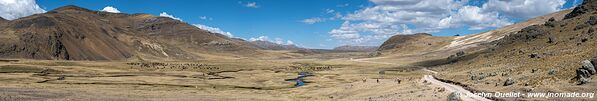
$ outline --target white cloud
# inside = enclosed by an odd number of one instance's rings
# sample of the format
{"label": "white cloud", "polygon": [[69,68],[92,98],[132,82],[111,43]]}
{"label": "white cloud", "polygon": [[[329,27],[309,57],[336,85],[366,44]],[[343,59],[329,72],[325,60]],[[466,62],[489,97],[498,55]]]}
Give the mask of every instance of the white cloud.
{"label": "white cloud", "polygon": [[284,43],[283,39],[279,38],[275,38],[273,41],[274,43],[279,44],[284,44]]}
{"label": "white cloud", "polygon": [[115,13],[120,13],[120,11],[118,9],[111,6],[108,6],[104,8],[100,11]]}
{"label": "white cloud", "polygon": [[266,41],[282,45],[295,45],[295,43],[293,41],[289,40],[284,41],[284,39],[278,38],[274,38],[274,40],[270,40],[268,36],[260,36],[256,38],[250,38],[249,41]]}
{"label": "white cloud", "polygon": [[249,2],[243,5],[246,7],[253,8],[259,8],[259,7],[256,2]]}
{"label": "white cloud", "polygon": [[315,17],[317,18],[311,18],[302,20],[301,22],[308,24],[312,24],[322,22],[326,21],[324,20],[326,19]]}
{"label": "white cloud", "polygon": [[266,36],[260,36],[256,38],[251,38],[248,40],[253,41],[269,41],[269,38]]}
{"label": "white cloud", "polygon": [[502,17],[501,18],[499,17],[497,12],[483,12],[481,8],[474,6],[464,6],[463,8],[459,9],[457,13],[450,16],[441,20],[440,19],[439,27],[442,28],[459,27],[463,26],[468,25],[470,30],[478,30],[490,27],[499,27],[508,25],[512,24],[509,20]]}
{"label": "white cloud", "polygon": [[293,41],[289,40],[288,41],[287,39],[286,44],[291,45],[295,44],[294,43]]}
{"label": "white cloud", "polygon": [[214,33],[218,33],[232,38],[233,37],[232,33],[228,32],[226,32],[218,28],[208,26],[200,24],[192,24],[195,26],[201,29]]}
{"label": "white cloud", "polygon": [[212,20],[212,18],[205,16],[200,16],[199,18],[203,20]]}
{"label": "white cloud", "polygon": [[487,11],[496,11],[503,15],[515,18],[519,18],[526,19],[535,17],[562,10],[562,7],[566,1],[564,0],[489,0],[487,3],[483,4],[483,9]]}
{"label": "white cloud", "polygon": [[469,0],[368,0],[375,5],[341,16],[341,19],[346,21],[341,26],[328,32],[333,38],[338,39],[342,42],[357,44],[379,43],[385,39],[394,35],[401,34],[412,34],[422,32],[426,32],[431,33],[440,31],[444,29],[465,27],[471,30],[476,30],[501,27],[512,24],[511,18],[521,18],[522,20],[541,15],[561,10],[564,0],[490,0],[480,6],[475,6],[469,5]]}
{"label": "white cloud", "polygon": [[45,10],[39,7],[35,0],[0,0],[0,17],[1,17],[8,20],[13,20],[18,18],[27,16],[39,13],[43,13],[46,12]]}
{"label": "white cloud", "polygon": [[325,9],[325,12],[329,14],[331,14],[335,12],[335,10],[331,9]]}
{"label": "white cloud", "polygon": [[346,3],[344,4],[336,5],[336,7],[346,7],[350,5],[351,4]]}
{"label": "white cloud", "polygon": [[182,21],[182,19],[176,17],[165,12],[162,12],[162,14],[161,12],[159,16],[163,17],[167,17],[177,20]]}

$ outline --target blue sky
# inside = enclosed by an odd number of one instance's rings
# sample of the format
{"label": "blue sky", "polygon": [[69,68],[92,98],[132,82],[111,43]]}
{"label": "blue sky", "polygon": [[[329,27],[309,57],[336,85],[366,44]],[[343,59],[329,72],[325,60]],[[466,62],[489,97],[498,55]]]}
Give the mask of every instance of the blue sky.
{"label": "blue sky", "polygon": [[[101,10],[108,6],[115,8],[122,13],[146,13],[158,16],[164,12],[178,18],[190,24],[198,24],[218,29],[218,31],[231,33],[233,37],[242,38],[248,40],[265,40],[285,44],[295,44],[299,46],[310,48],[331,48],[341,45],[378,45],[392,35],[401,34],[411,34],[421,32],[427,32],[437,36],[451,36],[455,34],[463,35],[481,32],[522,21],[532,17],[549,13],[572,7],[575,2],[580,4],[581,0],[512,0],[508,1],[490,0],[403,0],[399,1],[387,0],[36,0],[21,0],[34,3],[18,3],[12,4],[33,5],[47,11],[66,5],[74,5],[94,10]],[[3,11],[0,6],[0,13],[13,12],[17,11]],[[0,0],[0,2],[14,2],[14,0]],[[10,15],[0,15],[4,18],[10,18]],[[21,17],[15,14],[15,18]]]}

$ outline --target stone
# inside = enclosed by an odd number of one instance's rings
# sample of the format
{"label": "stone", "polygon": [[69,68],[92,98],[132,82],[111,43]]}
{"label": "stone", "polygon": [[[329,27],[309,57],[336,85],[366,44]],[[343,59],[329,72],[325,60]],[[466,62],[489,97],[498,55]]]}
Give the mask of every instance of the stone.
{"label": "stone", "polygon": [[475,75],[471,75],[470,78],[470,80],[475,80],[476,76]]}
{"label": "stone", "polygon": [[533,53],[528,56],[531,58],[540,58],[539,54],[537,53]]}
{"label": "stone", "polygon": [[547,44],[548,43],[554,43],[555,42],[555,38],[553,37],[549,37],[548,40]]}
{"label": "stone", "polygon": [[57,78],[57,80],[65,80],[65,76],[59,76],[61,77]]}
{"label": "stone", "polygon": [[460,98],[460,93],[456,92],[453,92],[449,94],[448,97],[447,101],[461,101],[464,100]]}
{"label": "stone", "polygon": [[582,85],[590,82],[590,78],[583,78],[579,79],[579,85]]}
{"label": "stone", "polygon": [[551,69],[548,71],[548,75],[555,75],[556,74],[556,70],[555,69]]}
{"label": "stone", "polygon": [[460,51],[455,54],[457,55],[455,56],[460,57],[465,55],[465,52],[464,51]]}
{"label": "stone", "polygon": [[584,61],[582,61],[582,69],[584,69],[588,71],[591,75],[595,75],[597,72],[597,71],[594,66],[591,62],[592,61],[586,60]]}
{"label": "stone", "polygon": [[581,68],[580,68],[578,69],[577,70],[577,75],[578,77],[582,77],[587,78],[591,76],[589,72],[587,72],[589,71]]}
{"label": "stone", "polygon": [[512,78],[509,78],[504,82],[503,86],[508,86],[514,84],[515,82]]}
{"label": "stone", "polygon": [[591,16],[587,22],[586,23],[586,24],[593,25],[597,24],[597,16]]}
{"label": "stone", "polygon": [[551,27],[555,27],[555,19],[553,17],[551,18],[546,22],[545,23],[544,25],[547,26]]}
{"label": "stone", "polygon": [[588,71],[582,68],[578,68],[576,71],[576,77],[575,77],[579,83],[579,85],[585,84],[589,82],[591,74],[590,76],[590,73]]}

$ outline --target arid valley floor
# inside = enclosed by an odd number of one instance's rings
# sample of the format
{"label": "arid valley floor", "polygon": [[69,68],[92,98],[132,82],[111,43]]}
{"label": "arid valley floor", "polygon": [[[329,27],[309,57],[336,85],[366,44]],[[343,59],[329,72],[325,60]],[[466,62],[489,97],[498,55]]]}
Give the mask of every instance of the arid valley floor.
{"label": "arid valley floor", "polygon": [[[437,36],[427,33],[394,34],[378,46],[339,46],[333,49],[313,49],[300,47],[294,44],[284,44],[261,40],[248,40],[218,32],[213,32],[171,16],[158,16],[142,13],[134,14],[93,10],[73,5],[62,6],[49,11],[7,20],[0,17],[0,101],[89,101],[239,101],[436,101],[440,100],[457,101],[515,101],[522,100],[597,101],[594,95],[597,91],[597,26],[597,0],[583,0],[582,4],[494,29],[475,34],[447,36]],[[549,94],[541,96],[533,96],[536,94]],[[391,2],[404,3],[400,0]]]}
{"label": "arid valley floor", "polygon": [[[75,61],[14,60],[2,62],[0,67],[1,99],[30,100],[71,100],[75,99],[102,100],[429,100],[446,99],[448,92],[443,88],[427,83],[422,80],[423,75],[431,73],[412,66],[395,64],[383,64],[354,61],[348,58],[324,59],[299,59],[265,60],[234,59],[224,60],[209,60],[178,62],[105,62]],[[291,80],[297,78],[299,72],[310,72],[310,76],[304,77],[305,86],[295,87],[295,81]]]}

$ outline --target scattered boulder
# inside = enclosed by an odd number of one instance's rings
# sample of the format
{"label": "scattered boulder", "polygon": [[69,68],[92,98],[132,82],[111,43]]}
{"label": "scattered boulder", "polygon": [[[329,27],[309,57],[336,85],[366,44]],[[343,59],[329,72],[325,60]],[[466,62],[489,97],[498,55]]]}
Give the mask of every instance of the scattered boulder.
{"label": "scattered boulder", "polygon": [[548,71],[548,75],[555,75],[556,74],[556,70],[555,69],[551,69]]}
{"label": "scattered boulder", "polygon": [[476,75],[473,74],[470,76],[470,80],[476,80],[477,76],[476,78]]}
{"label": "scattered boulder", "polygon": [[541,58],[538,53],[533,53],[528,56],[531,58]]}
{"label": "scattered boulder", "polygon": [[590,82],[590,78],[581,78],[578,80],[579,84],[577,85],[582,85]]}
{"label": "scattered boulder", "polygon": [[60,76],[56,79],[59,80],[65,80],[65,76]]}
{"label": "scattered boulder", "polygon": [[534,73],[538,71],[538,69],[533,69],[532,68],[531,73]]}
{"label": "scattered boulder", "polygon": [[503,86],[508,86],[514,84],[515,82],[512,78],[509,78],[504,82]]}
{"label": "scattered boulder", "polygon": [[585,84],[588,83],[591,75],[590,74],[588,71],[582,68],[580,68],[576,70],[576,74],[577,76],[575,77],[579,83],[579,85]]}
{"label": "scattered boulder", "polygon": [[555,27],[556,22],[555,24],[555,18],[551,17],[553,18],[550,18],[547,22],[546,21],[544,25],[547,26],[551,27]]}
{"label": "scattered boulder", "polygon": [[535,25],[531,26],[521,29],[522,30],[517,33],[525,33],[520,35],[524,35],[524,38],[528,40],[535,39],[547,33],[543,30],[539,28],[539,26],[538,26]]}
{"label": "scattered boulder", "polygon": [[552,17],[547,21],[550,22],[554,22],[556,20],[554,19],[556,18]]}
{"label": "scattered boulder", "polygon": [[456,56],[460,57],[465,55],[465,52],[464,51],[460,51],[456,53]]}
{"label": "scattered boulder", "polygon": [[555,42],[555,38],[553,37],[549,37],[548,40],[547,44],[548,43],[554,43]]}
{"label": "scattered boulder", "polygon": [[456,92],[453,92],[449,94],[448,97],[447,101],[461,101],[464,100],[460,98],[460,93]]}
{"label": "scattered boulder", "polygon": [[591,75],[595,75],[597,72],[594,66],[591,62],[592,61],[586,60],[584,61],[582,61],[582,69],[587,70]]}
{"label": "scattered boulder", "polygon": [[587,27],[589,26],[585,24],[580,24],[578,25],[573,29],[574,31],[586,28]]}
{"label": "scattered boulder", "polygon": [[591,76],[589,72],[587,70],[580,68],[576,70],[577,74],[577,77],[580,78],[587,78]]}

